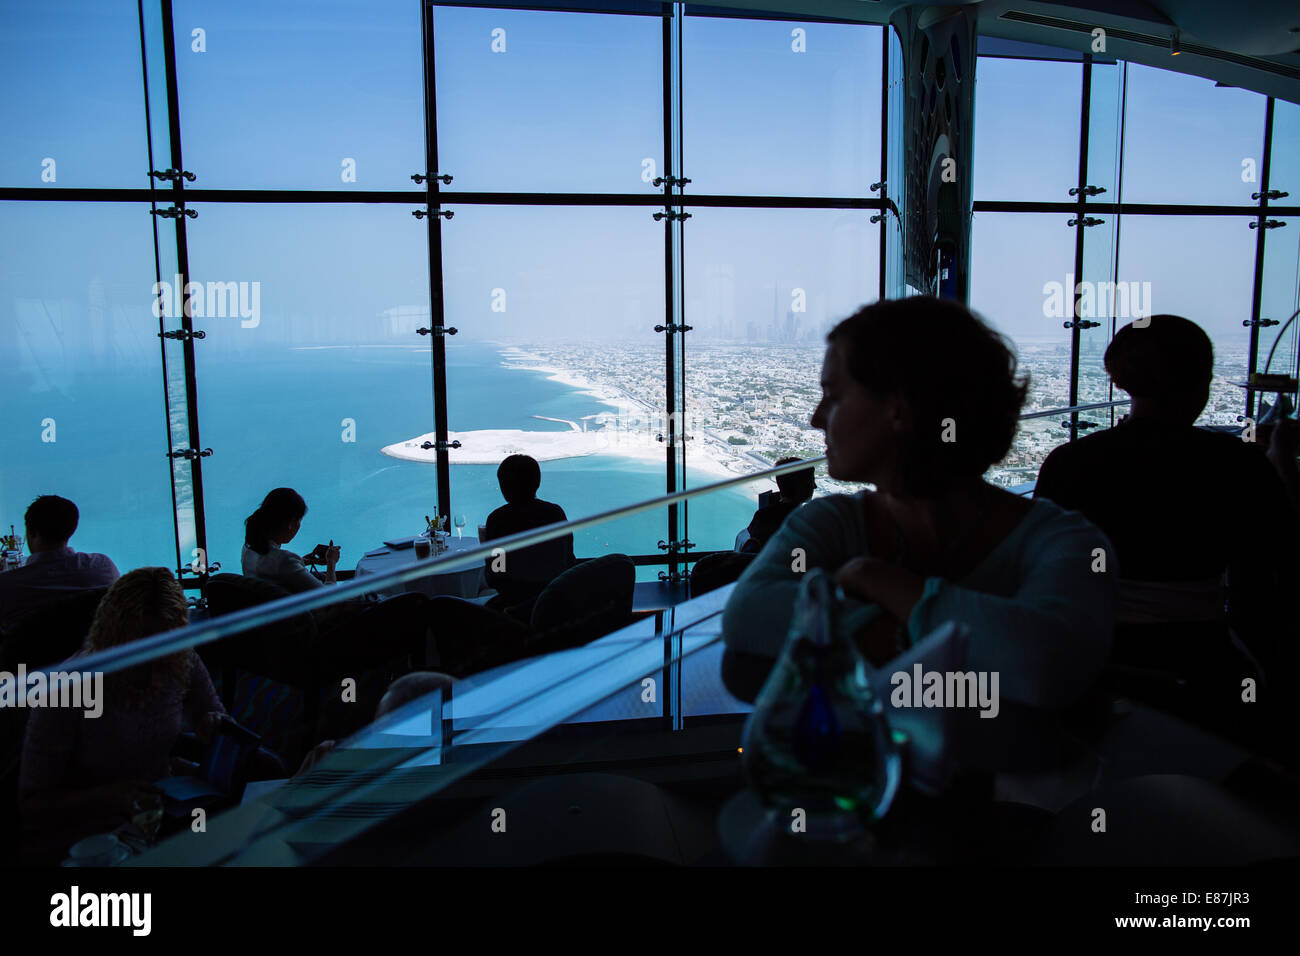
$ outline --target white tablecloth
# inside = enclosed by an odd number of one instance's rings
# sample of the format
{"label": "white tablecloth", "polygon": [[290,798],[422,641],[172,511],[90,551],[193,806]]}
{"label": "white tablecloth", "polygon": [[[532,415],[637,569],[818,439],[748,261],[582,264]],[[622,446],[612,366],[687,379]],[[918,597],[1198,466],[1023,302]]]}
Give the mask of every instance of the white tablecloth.
{"label": "white tablecloth", "polygon": [[[387,594],[403,591],[418,591],[431,597],[445,595],[467,598],[474,598],[486,585],[482,563],[475,566],[432,575],[398,586]],[[367,553],[357,564],[356,573],[357,578],[391,571],[410,566],[418,561],[413,547],[394,549],[383,547]],[[458,539],[453,536],[448,539],[450,549],[437,557],[444,558],[457,552],[479,547],[478,538],[468,536]],[[434,560],[432,556],[422,561],[430,562]]]}

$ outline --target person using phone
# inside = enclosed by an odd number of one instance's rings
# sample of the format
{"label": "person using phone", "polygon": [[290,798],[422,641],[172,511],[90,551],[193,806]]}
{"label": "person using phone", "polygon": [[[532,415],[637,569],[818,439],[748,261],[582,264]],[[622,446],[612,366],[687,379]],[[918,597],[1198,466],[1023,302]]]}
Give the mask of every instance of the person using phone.
{"label": "person using phone", "polygon": [[[258,508],[245,521],[245,544],[240,558],[244,575],[270,581],[295,594],[337,582],[336,567],[341,551],[336,545],[318,545],[302,558],[281,546],[290,542],[298,533],[307,510],[305,500],[291,488],[276,488],[269,493]],[[307,569],[306,563],[325,564],[324,583]]]}

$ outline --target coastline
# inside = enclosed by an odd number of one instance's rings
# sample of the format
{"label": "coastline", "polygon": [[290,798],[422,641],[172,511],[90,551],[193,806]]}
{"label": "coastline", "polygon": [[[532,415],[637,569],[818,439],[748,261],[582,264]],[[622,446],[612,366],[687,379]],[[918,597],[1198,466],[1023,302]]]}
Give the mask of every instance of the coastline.
{"label": "coastline", "polygon": [[[568,431],[531,431],[520,429],[489,429],[448,433],[448,442],[460,441],[463,447],[450,449],[451,464],[496,465],[510,454],[527,454],[541,462],[563,459],[604,455],[663,465],[665,461],[665,446],[656,439],[661,429],[657,410],[615,388],[594,383],[578,372],[547,365],[536,355],[516,346],[501,346],[502,367],[540,373],[611,408],[611,412],[588,417],[606,426],[589,431],[572,420]],[[687,471],[707,474],[720,479],[738,477],[758,470],[761,466],[739,455],[721,453],[706,441],[692,442],[687,455]],[[436,462],[436,449],[421,449],[420,445],[437,441],[432,432],[382,447],[382,454],[401,460],[428,463]],[[775,487],[771,479],[758,479],[742,487],[754,495]],[[617,428],[604,424],[611,419],[619,423]]]}

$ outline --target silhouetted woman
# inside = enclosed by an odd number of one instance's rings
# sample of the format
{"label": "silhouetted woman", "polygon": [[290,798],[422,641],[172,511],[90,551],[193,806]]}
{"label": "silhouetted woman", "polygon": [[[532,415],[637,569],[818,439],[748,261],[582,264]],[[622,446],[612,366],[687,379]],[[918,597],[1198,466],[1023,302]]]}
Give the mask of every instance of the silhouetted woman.
{"label": "silhouetted woman", "polygon": [[815,499],[793,512],[739,580],[724,613],[724,678],[734,694],[751,701],[761,688],[787,636],[803,566],[827,568],[851,597],[844,622],[869,658],[881,665],[950,619],[970,626],[967,669],[1000,673],[1001,697],[1035,707],[1063,710],[1093,684],[1107,659],[1114,620],[1114,576],[1091,571],[1097,549],[1109,550],[1105,537],[1084,518],[1043,500],[1026,501],[983,480],[984,473],[1010,450],[1028,384],[1016,375],[1016,359],[1002,338],[959,304],[919,297],[867,305],[831,331],[821,377],[822,397],[811,424],[825,433],[830,477],[873,484],[877,491]]}
{"label": "silhouetted woman", "polygon": [[323,583],[305,567],[305,560],[326,564],[325,583],[336,583],[336,565],[340,555],[340,548],[318,545],[304,558],[280,547],[296,537],[307,508],[306,503],[297,492],[289,488],[276,488],[269,493],[258,508],[245,520],[245,543],[241,556],[242,571],[246,575],[272,582],[293,593],[321,587]]}
{"label": "silhouetted woman", "polygon": [[[103,676],[102,714],[93,718],[78,708],[33,709],[26,729],[19,785],[23,814],[39,830],[53,825],[66,834],[66,846],[80,836],[109,829],[131,817],[135,798],[152,790],[150,782],[171,775],[170,756],[185,721],[204,739],[210,736],[215,720],[225,712],[204,666],[192,649]],[[188,612],[184,592],[169,569],[153,567],[131,570],[111,586],[100,603],[82,651],[57,669],[73,671],[80,657],[188,625]]]}

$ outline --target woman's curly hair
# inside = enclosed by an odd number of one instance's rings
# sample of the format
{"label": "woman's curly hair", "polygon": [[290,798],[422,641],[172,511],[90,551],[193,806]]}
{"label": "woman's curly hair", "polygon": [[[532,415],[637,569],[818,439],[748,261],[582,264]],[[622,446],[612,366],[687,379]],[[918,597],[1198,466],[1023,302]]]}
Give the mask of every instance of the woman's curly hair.
{"label": "woman's curly hair", "polygon": [[[99,604],[85,642],[85,650],[93,652],[126,644],[144,637],[188,625],[188,609],[184,593],[171,571],[162,567],[147,567],[133,570],[120,577],[109,589]],[[195,656],[190,648],[172,655],[106,675],[106,694],[118,704],[130,706],[142,703],[158,692],[170,686],[187,687]]]}

